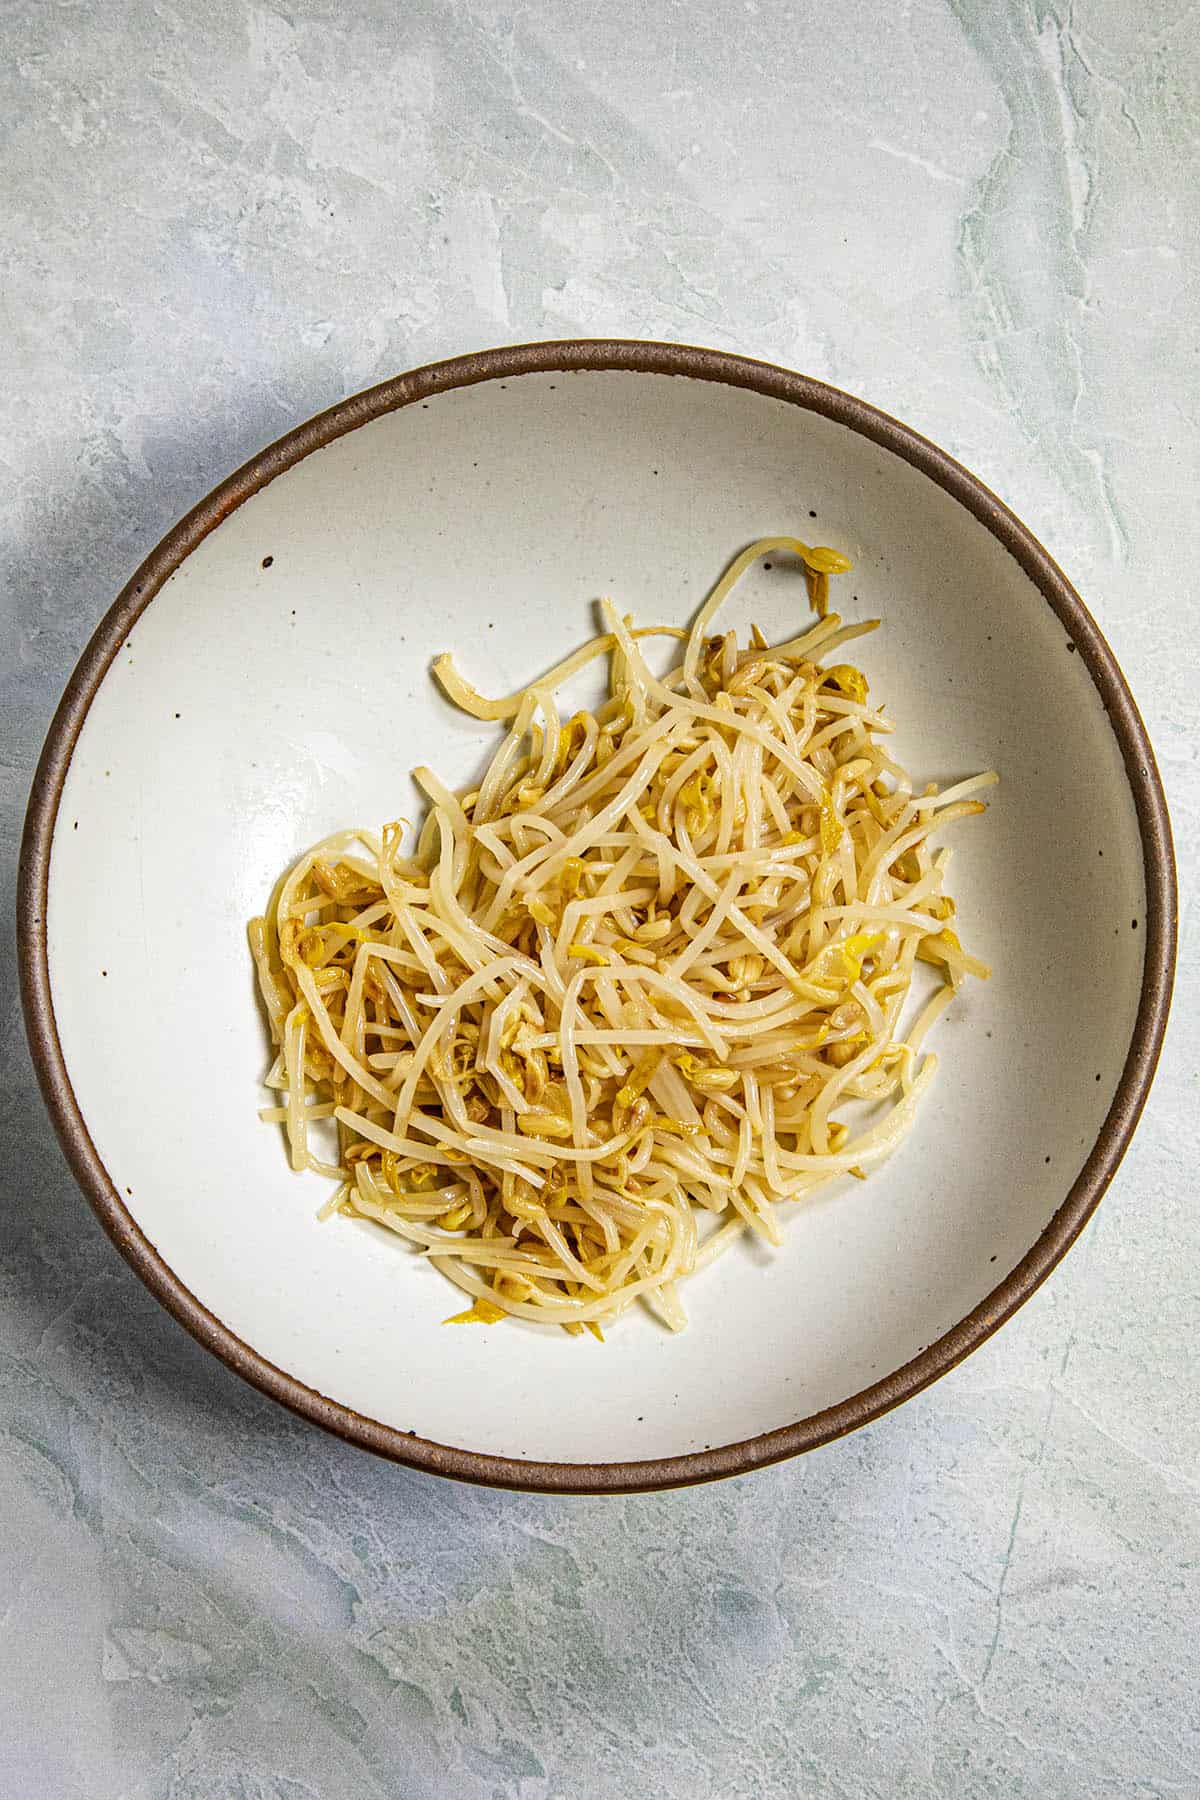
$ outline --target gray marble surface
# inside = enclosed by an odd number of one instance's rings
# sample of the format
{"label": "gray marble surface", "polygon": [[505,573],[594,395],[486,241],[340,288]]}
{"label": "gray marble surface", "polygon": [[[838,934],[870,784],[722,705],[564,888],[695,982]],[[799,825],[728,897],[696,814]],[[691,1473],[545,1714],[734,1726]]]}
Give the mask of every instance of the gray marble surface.
{"label": "gray marble surface", "polygon": [[617,1800],[617,1796],[1200,1796],[1197,1354],[1197,849],[1198,134],[1200,37],[1186,1],[919,0],[890,7],[733,0],[512,8],[487,1],[11,0],[0,9],[5,623],[0,743],[4,881],[10,890],[31,765],[69,667],[119,585],[177,515],[261,443],[346,393],[409,365],[492,341],[611,332],[708,342],[783,361],[860,392],[944,443],[1011,501],[1076,578],[1123,661],[1154,736],[1173,807],[1181,866],[1184,951],[1172,1033],[1143,1129],[1097,1219],[1062,1269],[1013,1323],[948,1380],[871,1429],[798,1463],[709,1491],[577,1503],[461,1489],[379,1464],[276,1411],[191,1344],[108,1247],[72,1184],[35,1094],[6,945],[2,1126],[4,1245],[0,1268],[0,1792],[20,1800],[308,1800],[311,1796]]}

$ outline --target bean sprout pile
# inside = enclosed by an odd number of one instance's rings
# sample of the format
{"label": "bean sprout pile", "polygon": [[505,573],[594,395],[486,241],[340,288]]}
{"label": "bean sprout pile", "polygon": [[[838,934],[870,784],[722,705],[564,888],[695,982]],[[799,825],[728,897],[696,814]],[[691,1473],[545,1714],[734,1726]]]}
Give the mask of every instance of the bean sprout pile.
{"label": "bean sprout pile", "polygon": [[[997,779],[993,772],[922,792],[885,747],[893,725],[869,699],[865,674],[832,654],[879,623],[846,624],[828,608],[829,581],[852,566],[839,552],[783,536],[754,542],[731,563],[688,630],[636,630],[610,600],[600,602],[605,630],[531,686],[502,700],[484,700],[443,656],[433,670],[448,697],[473,716],[508,728],[479,786],[455,794],[426,767],[413,772],[430,806],[407,853],[405,821],[330,837],[299,858],[248,931],[277,1056],[266,1080],[281,1102],[261,1115],[285,1126],[293,1168],[318,1170],[338,1183],[322,1212],[366,1218],[399,1233],[470,1299],[450,1322],[493,1324],[513,1317],[597,1335],[638,1300],[673,1330],[687,1323],[678,1287],[746,1233],[779,1246],[781,1210],[839,1176],[863,1177],[902,1140],[937,1066],[923,1039],[965,977],[989,974],[956,937],[941,830],[984,806],[974,795]],[[798,559],[817,618],[807,631],[771,648],[755,626],[745,647],[711,623],[739,576],[764,554]],[[554,695],[579,669],[608,657],[609,698],[562,717]],[[640,642],[655,634],[683,641],[681,659],[661,678],[648,667]],[[337,1161],[320,1152],[312,1125],[336,1121]],[[916,963],[928,964],[933,992],[916,1002]]]}

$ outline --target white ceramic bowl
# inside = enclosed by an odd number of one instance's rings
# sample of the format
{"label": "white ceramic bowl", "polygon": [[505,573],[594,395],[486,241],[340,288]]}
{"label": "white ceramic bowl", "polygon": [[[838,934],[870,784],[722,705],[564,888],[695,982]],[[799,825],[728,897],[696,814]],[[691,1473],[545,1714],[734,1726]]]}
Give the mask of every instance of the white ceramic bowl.
{"label": "white ceramic bowl", "polygon": [[[249,1380],[296,1410],[378,1452],[465,1479],[574,1490],[635,1489],[742,1471],[839,1435],[915,1392],[968,1352],[1027,1297],[1077,1235],[1116,1166],[1144,1101],[1165,1020],[1174,943],[1171,845],[1157,772],[1131,697],[1095,624],[1043,549],[973,477],[898,423],[823,385],[757,363],[669,346],[588,342],[495,352],[413,373],[345,403],[264,452],[188,516],[141,568],[92,639],[56,716],[30,804],[21,895],[21,937],[30,1035],[50,1106],[81,1184],[119,1248],[185,1326]],[[839,546],[855,559],[837,605],[886,622],[859,656],[898,722],[900,754],[920,778],[951,779],[994,764],[1003,779],[987,817],[958,833],[952,883],[970,945],[996,969],[991,983],[971,985],[934,1036],[943,1066],[912,1137],[881,1171],[793,1214],[780,1253],[734,1252],[688,1286],[691,1329],[671,1337],[646,1316],[628,1315],[603,1345],[532,1326],[443,1331],[454,1293],[399,1241],[367,1224],[315,1221],[326,1184],[289,1173],[279,1133],[257,1122],[266,1052],[244,930],[283,866],[314,839],[352,821],[372,826],[419,807],[408,769],[426,760],[456,784],[481,765],[495,734],[450,710],[427,676],[431,657],[447,647],[485,691],[515,687],[581,639],[600,591],[645,619],[683,621],[736,548],[781,530]],[[808,610],[794,568],[754,571],[735,611],[784,636]]]}

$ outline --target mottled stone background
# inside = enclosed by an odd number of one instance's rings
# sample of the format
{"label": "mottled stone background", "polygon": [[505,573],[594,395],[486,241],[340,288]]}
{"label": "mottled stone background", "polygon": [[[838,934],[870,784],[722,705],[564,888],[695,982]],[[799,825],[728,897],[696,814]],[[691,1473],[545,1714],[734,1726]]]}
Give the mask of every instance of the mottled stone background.
{"label": "mottled stone background", "polygon": [[239,1384],[163,1315],[104,1241],[69,1178],[34,1092],[6,952],[0,1360],[0,1792],[17,1800],[307,1800],[311,1796],[625,1800],[629,1797],[1200,1795],[1197,1402],[1197,868],[1198,24],[1186,0],[900,0],[893,6],[714,0],[509,7],[433,0],[8,1],[0,10],[5,654],[0,732],[4,878],[10,888],[31,763],[72,662],[119,585],[177,515],[262,443],[337,397],[409,365],[490,342],[615,332],[706,342],[780,360],[860,392],[948,446],[1012,502],[1075,576],[1124,662],[1155,739],[1175,812],[1186,923],[1175,1022],[1149,1115],[1099,1217],[1061,1271],[994,1343],[898,1415],[805,1461],[704,1492],[575,1503],[466,1490],[384,1466],[294,1421]]}

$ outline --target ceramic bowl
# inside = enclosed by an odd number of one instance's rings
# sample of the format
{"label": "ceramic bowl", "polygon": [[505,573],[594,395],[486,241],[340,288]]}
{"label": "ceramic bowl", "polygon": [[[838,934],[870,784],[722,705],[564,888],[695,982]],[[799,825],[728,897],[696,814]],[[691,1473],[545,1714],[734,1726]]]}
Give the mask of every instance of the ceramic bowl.
{"label": "ceramic bowl", "polygon": [[[587,342],[494,351],[411,373],[339,405],[256,457],[177,525],[114,603],[74,673],[42,755],[27,822],[19,921],[28,1026],[44,1089],[77,1178],[114,1242],[166,1307],[225,1363],[287,1406],[358,1444],[423,1468],[472,1480],[565,1491],[632,1490],[738,1473],[822,1443],[880,1414],[945,1372],[1014,1312],[1063,1256],[1111,1179],[1147,1094],[1164,1026],[1174,945],[1173,872],[1165,805],[1146,734],[1113,656],[1079,598],[1032,535],[971,475],[903,425],[823,384],[751,361],[671,346]],[[691,1327],[677,1336],[631,1313],[600,1343],[530,1325],[444,1330],[455,1295],[435,1271],[374,1225],[315,1219],[327,1184],[289,1171],[279,1131],[258,1122],[267,1049],[244,933],[281,869],[311,841],[350,822],[374,826],[420,807],[408,770],[423,761],[464,783],[489,755],[495,731],[453,712],[429,680],[430,658],[448,647],[482,689],[508,692],[582,640],[601,592],[645,620],[683,622],[735,549],[778,531],[841,547],[856,564],[837,598],[847,616],[884,618],[858,656],[899,724],[896,744],[916,776],[946,781],[994,765],[1003,779],[986,817],[958,830],[952,880],[966,938],[996,974],[968,988],[934,1035],[942,1066],[913,1134],[888,1164],[791,1213],[781,1251],[735,1250],[686,1288]],[[732,620],[786,636],[808,612],[801,581],[786,559],[747,578]]]}

